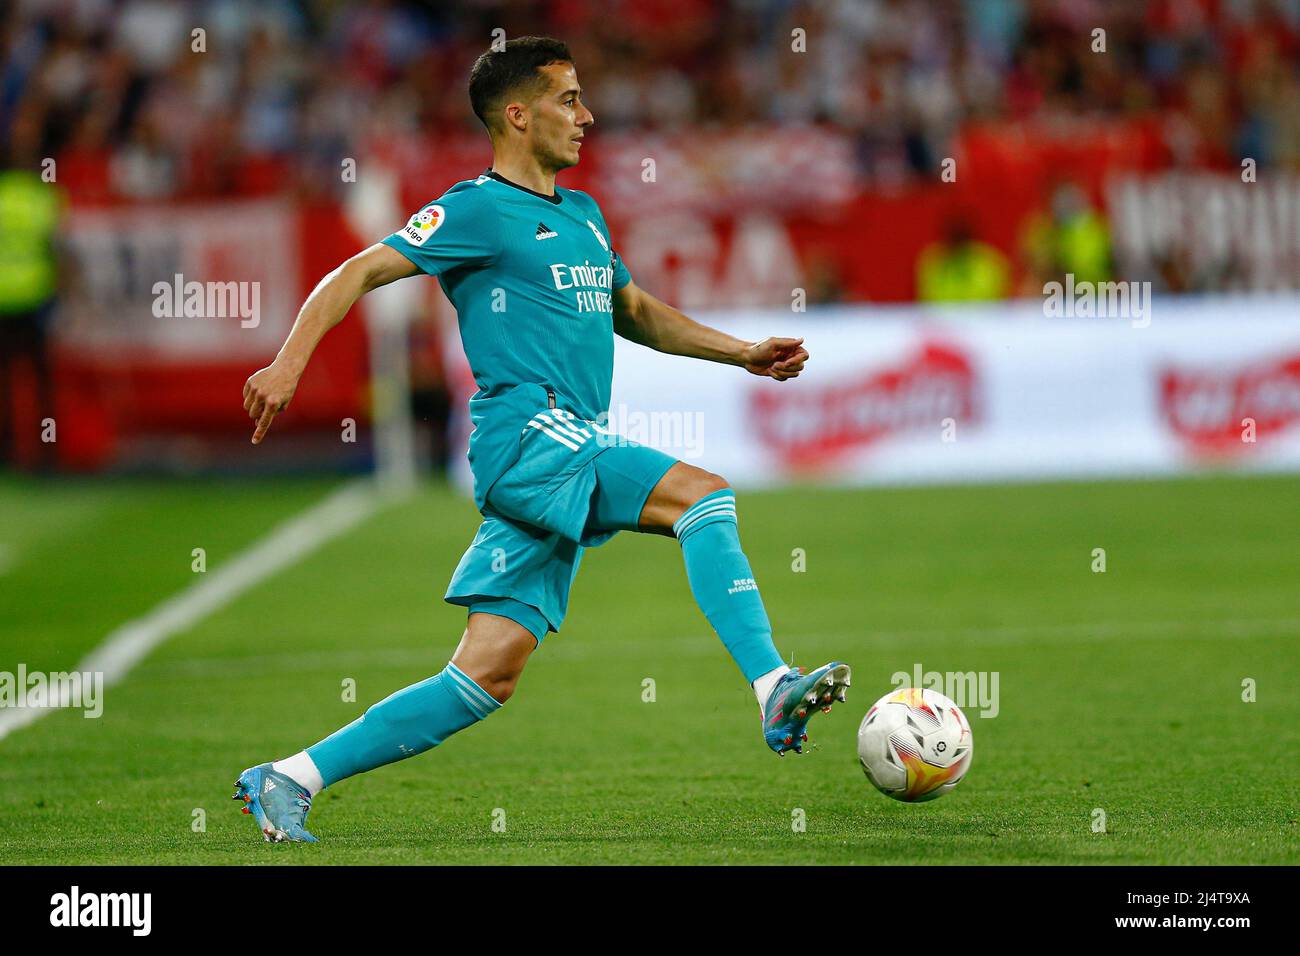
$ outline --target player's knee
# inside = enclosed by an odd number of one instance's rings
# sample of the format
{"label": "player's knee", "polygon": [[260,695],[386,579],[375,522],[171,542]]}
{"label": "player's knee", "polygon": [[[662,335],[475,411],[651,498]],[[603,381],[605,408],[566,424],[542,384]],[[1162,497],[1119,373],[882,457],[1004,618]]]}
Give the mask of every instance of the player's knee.
{"label": "player's knee", "polygon": [[470,675],[478,686],[499,704],[504,704],[513,694],[522,672],[522,668],[516,668],[505,663],[486,668],[479,673]]}
{"label": "player's knee", "polygon": [[726,479],[721,476],[698,468],[697,473],[692,475],[690,485],[685,504],[688,507],[709,495],[729,488],[730,486]]}
{"label": "player's knee", "polygon": [[641,530],[668,532],[687,511],[709,495],[730,488],[729,482],[721,476],[685,463],[677,463],[655,489],[643,509],[640,524]]}
{"label": "player's knee", "polygon": [[520,675],[516,673],[512,675],[504,674],[487,678],[476,682],[487,693],[499,704],[504,704],[513,695]]}
{"label": "player's knee", "polygon": [[512,695],[529,656],[539,641],[528,626],[502,614],[478,611],[470,614],[465,634],[451,661],[459,670],[499,704],[504,704]]}

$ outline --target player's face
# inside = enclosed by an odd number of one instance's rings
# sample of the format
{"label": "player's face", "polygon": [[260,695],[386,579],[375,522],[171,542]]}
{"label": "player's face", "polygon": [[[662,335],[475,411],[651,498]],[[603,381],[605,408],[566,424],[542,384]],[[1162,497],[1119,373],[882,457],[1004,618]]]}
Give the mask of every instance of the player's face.
{"label": "player's face", "polygon": [[594,123],[594,117],[581,101],[581,91],[573,64],[558,63],[540,68],[549,81],[548,89],[532,105],[532,130],[534,152],[542,164],[556,170],[570,167],[578,163],[582,137],[586,129]]}

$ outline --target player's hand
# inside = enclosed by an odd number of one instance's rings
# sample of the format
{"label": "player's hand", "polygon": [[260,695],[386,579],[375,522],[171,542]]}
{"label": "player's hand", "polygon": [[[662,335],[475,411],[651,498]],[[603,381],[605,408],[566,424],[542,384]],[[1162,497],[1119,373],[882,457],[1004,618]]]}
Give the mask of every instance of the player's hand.
{"label": "player's hand", "polygon": [[769,377],[779,381],[797,377],[802,370],[810,355],[802,346],[803,339],[770,337],[748,347],[744,352],[743,367],[752,374]]}
{"label": "player's hand", "polygon": [[296,389],[299,376],[274,363],[256,372],[246,382],[243,390],[245,410],[257,424],[251,440],[254,445],[261,442],[276,415],[287,407]]}

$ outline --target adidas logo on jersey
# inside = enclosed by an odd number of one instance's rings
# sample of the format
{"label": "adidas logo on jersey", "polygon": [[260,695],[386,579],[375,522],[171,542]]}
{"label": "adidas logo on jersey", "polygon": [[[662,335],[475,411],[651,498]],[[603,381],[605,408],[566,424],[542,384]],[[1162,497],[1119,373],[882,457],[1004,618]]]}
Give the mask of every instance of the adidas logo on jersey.
{"label": "adidas logo on jersey", "polygon": [[539,222],[535,237],[538,240],[542,240],[557,237],[558,233],[550,229],[543,223]]}

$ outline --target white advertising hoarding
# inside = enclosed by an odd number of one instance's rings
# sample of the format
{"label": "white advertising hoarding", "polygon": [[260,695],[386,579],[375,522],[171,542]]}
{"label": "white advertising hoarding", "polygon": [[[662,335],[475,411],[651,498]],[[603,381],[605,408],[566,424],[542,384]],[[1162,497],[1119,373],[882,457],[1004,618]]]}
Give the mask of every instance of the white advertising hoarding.
{"label": "white advertising hoarding", "polygon": [[1041,302],[1027,301],[943,310],[917,306],[859,306],[790,311],[697,314],[694,318],[750,340],[777,334],[803,336],[812,358],[801,377],[781,384],[734,368],[661,354],[618,340],[609,426],[615,431],[724,476],[739,488],[803,481],[846,484],[980,481],[1175,474],[1210,467],[1300,471],[1300,298],[1225,297],[1151,300],[1142,318],[1048,318]]}

